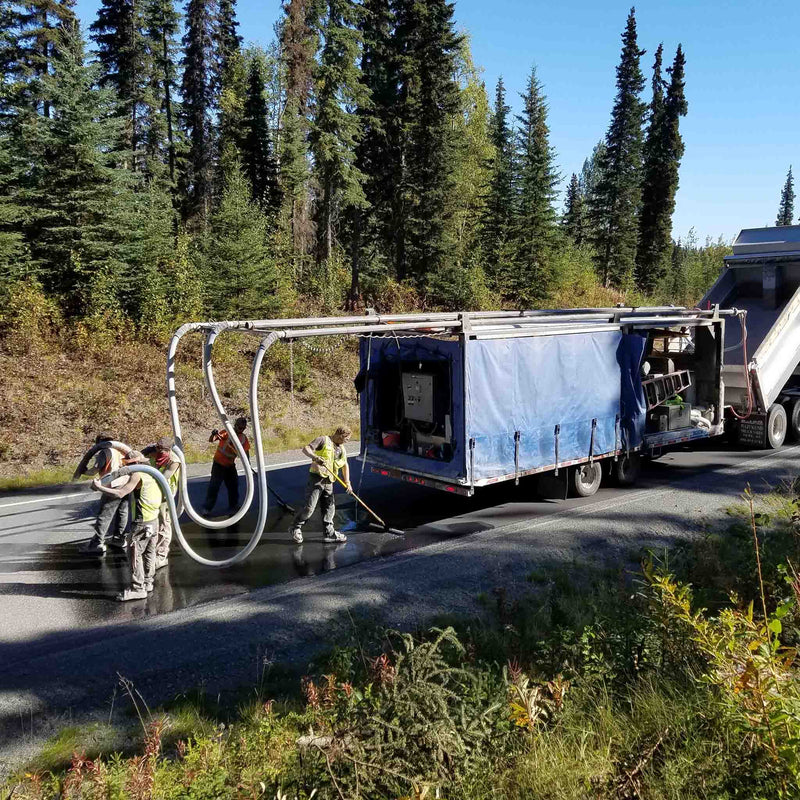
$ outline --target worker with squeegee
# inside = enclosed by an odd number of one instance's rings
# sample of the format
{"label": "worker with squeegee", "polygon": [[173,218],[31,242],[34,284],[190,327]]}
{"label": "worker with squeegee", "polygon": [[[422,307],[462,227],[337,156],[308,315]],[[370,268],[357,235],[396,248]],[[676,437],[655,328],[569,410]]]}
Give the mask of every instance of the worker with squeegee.
{"label": "worker with squeegee", "polygon": [[[339,426],[332,436],[319,436],[302,449],[303,454],[310,458],[312,462],[306,488],[304,505],[295,515],[291,530],[293,540],[298,544],[303,542],[302,527],[313,514],[319,502],[321,506],[324,528],[324,542],[329,543],[338,543],[345,542],[347,537],[334,529],[335,502],[333,488],[334,479],[345,486],[348,493],[352,493],[347,455],[344,445],[350,438],[352,434],[351,430],[345,426]],[[338,476],[340,469],[345,477],[343,482]]]}
{"label": "worker with squeegee", "polygon": [[[404,536],[404,531],[389,526],[354,492],[350,482],[348,461],[344,445],[351,437],[351,430],[344,426],[339,426],[331,437],[323,436],[316,438],[302,450],[303,454],[312,459],[311,469],[307,483],[304,507],[295,515],[291,530],[294,541],[299,544],[303,542],[302,527],[313,514],[317,504],[321,501],[325,531],[324,541],[330,543],[346,542],[346,535],[334,530],[333,523],[335,512],[335,503],[333,493],[333,484],[334,480],[342,485],[354,498],[380,525],[380,529],[395,535]],[[343,471],[344,481],[338,476],[339,469]]]}

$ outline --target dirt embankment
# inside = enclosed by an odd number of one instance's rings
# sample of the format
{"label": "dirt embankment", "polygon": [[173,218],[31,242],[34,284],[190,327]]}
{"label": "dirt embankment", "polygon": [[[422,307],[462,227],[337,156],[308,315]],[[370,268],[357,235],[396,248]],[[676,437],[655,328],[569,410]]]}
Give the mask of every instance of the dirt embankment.
{"label": "dirt embankment", "polygon": [[[0,479],[8,489],[15,479],[50,481],[65,477],[102,429],[138,448],[171,431],[165,389],[166,345],[126,339],[104,344],[51,342],[0,350]],[[262,368],[259,395],[262,431],[268,450],[294,448],[341,422],[356,428],[358,421],[357,399],[352,380],[359,368],[355,342],[325,340],[317,344],[295,343],[292,348],[280,342],[269,352]],[[214,447],[208,443],[209,430],[220,425],[203,380],[200,334],[185,336],[179,353],[176,381],[185,448],[190,461],[210,458]],[[228,333],[215,344],[213,365],[219,394],[230,416],[250,415],[248,397],[251,363],[258,342],[251,337]]]}

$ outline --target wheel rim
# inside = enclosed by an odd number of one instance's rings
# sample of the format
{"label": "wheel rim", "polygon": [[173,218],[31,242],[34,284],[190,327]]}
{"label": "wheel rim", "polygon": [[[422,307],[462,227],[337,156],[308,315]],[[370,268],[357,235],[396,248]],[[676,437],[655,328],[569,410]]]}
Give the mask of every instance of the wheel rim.
{"label": "wheel rim", "polygon": [[786,428],[785,418],[779,414],[775,414],[773,417],[770,428],[770,434],[773,441],[780,441],[785,436]]}
{"label": "wheel rim", "polygon": [[579,468],[579,479],[581,484],[586,487],[591,487],[597,481],[597,472],[594,465],[585,464]]}

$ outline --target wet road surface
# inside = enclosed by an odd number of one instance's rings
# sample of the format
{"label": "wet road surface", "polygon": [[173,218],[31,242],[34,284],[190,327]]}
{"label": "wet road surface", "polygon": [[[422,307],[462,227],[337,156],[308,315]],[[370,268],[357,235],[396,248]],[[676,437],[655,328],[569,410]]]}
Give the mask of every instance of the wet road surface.
{"label": "wet road surface", "polygon": [[[547,515],[600,501],[611,504],[647,487],[665,488],[760,454],[709,441],[703,448],[673,452],[648,465],[635,489],[605,487],[594,498],[564,498],[564,478],[524,478],[516,488],[512,482],[479,489],[471,499],[375,476],[365,469],[361,494],[392,527],[404,529],[407,535],[400,537],[368,527],[364,511],[355,512],[355,500],[337,491],[337,529],[358,522],[358,529],[348,531],[348,542],[337,545],[323,543],[318,513],[306,524],[304,544],[297,546],[287,533],[292,516],[271,499],[268,520],[261,544],[245,563],[221,570],[201,566],[180,551],[175,539],[169,565],[157,572],[154,592],[147,600],[119,603],[113,598],[127,583],[127,556],[110,548],[103,559],[80,552],[80,545],[90,538],[97,495],[71,487],[55,497],[52,489],[0,496],[0,656],[20,655],[23,642],[25,656],[36,655],[40,647],[54,648],[54,635],[64,634],[66,644],[83,630],[110,623],[129,622],[300,578],[306,578],[364,561]],[[182,524],[185,535],[198,552],[212,558],[227,557],[246,543],[255,524],[255,505],[234,531],[207,531],[188,521]],[[301,502],[308,467],[303,464],[270,470],[268,484],[294,506]],[[202,507],[207,477],[190,479],[190,495],[195,508]],[[354,485],[358,484],[360,465],[351,460]]]}

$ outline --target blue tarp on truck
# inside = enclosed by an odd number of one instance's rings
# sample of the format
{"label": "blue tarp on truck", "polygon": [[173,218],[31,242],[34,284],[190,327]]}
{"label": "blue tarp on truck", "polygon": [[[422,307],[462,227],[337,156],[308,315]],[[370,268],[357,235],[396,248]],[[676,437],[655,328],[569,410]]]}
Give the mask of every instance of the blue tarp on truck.
{"label": "blue tarp on truck", "polygon": [[[641,444],[646,407],[639,371],[647,337],[613,331],[523,337],[466,340],[442,339],[431,337],[379,337],[361,341],[360,355],[364,389],[361,394],[362,457],[366,447],[369,462],[458,483],[478,483],[560,464],[599,455]],[[420,422],[404,418],[402,378],[410,373],[433,375],[432,421]],[[470,454],[470,440],[474,440],[474,451]],[[419,454],[432,442],[427,454]]]}

